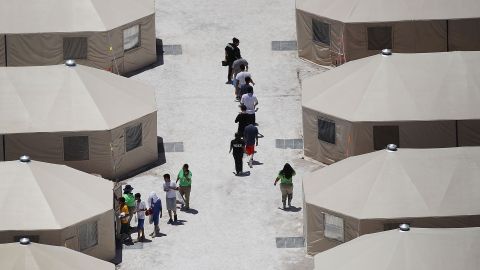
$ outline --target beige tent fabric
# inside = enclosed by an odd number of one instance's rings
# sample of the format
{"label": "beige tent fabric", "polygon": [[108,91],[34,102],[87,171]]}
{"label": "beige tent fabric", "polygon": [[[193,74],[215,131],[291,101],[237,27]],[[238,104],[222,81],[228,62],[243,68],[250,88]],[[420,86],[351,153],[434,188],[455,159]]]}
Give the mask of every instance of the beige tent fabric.
{"label": "beige tent fabric", "polygon": [[[4,201],[0,207],[4,218],[0,225],[0,231],[15,230],[45,230],[62,229],[94,216],[104,213],[112,209],[112,192],[113,186],[112,182],[73,169],[62,165],[57,165],[36,161],[25,163],[18,161],[8,161],[0,163],[1,187],[1,197]],[[36,222],[25,222],[25,217]]]}
{"label": "beige tent fabric", "polygon": [[86,269],[105,270],[115,270],[115,265],[80,253],[72,251],[64,247],[60,247],[31,243],[27,245],[22,245],[18,243],[12,243],[0,245],[0,260],[2,263],[2,269],[7,270],[82,270]]}
{"label": "beige tent fabric", "polygon": [[[106,260],[114,259],[115,251],[113,197],[113,183],[92,175],[75,170],[66,166],[52,164],[36,161],[25,163],[18,161],[0,162],[0,194],[3,201],[0,207],[3,217],[0,226],[0,243],[6,243],[17,241],[19,237],[30,236],[32,240],[45,244],[63,246]],[[90,246],[85,247],[81,245],[87,237],[81,232],[93,224],[97,231],[89,231],[96,235],[96,243]],[[35,222],[25,222],[30,219]]]}
{"label": "beige tent fabric", "polygon": [[[378,139],[374,132],[375,128],[382,126],[398,127],[398,141],[385,141],[381,148],[390,143],[396,143],[405,148],[424,148],[480,145],[480,106],[480,72],[476,67],[480,61],[480,52],[450,52],[445,53],[411,54],[394,54],[390,56],[377,55],[348,63],[325,73],[307,79],[302,82],[302,99],[305,154],[324,163],[329,164],[347,157],[370,152],[379,149],[374,143]],[[335,123],[335,144],[322,141],[318,138],[319,129],[318,120],[327,120]]]}
{"label": "beige tent fabric", "polygon": [[480,119],[480,84],[480,69],[476,68],[480,63],[480,52],[449,52],[445,53],[404,54],[395,53],[391,56],[386,57],[379,54],[371,57],[348,63],[332,70],[307,79],[302,82],[302,103],[304,107],[351,121],[420,121],[441,120]]}
{"label": "beige tent fabric", "polygon": [[421,20],[435,20],[456,19],[479,18],[480,2],[475,0],[463,0],[459,2],[454,2],[447,0],[405,0],[401,1],[395,0],[338,0],[334,1],[324,0],[296,0],[296,9],[311,13],[320,16],[347,23],[366,22],[383,22]]}
{"label": "beige tent fabric", "polygon": [[401,270],[408,269],[441,270],[454,269],[475,270],[480,268],[480,258],[477,253],[480,246],[480,228],[448,229],[432,229],[412,228],[406,232],[394,230],[362,236],[350,242],[331,250],[322,253],[315,256],[315,269],[330,269],[345,270],[349,269],[368,270]]}
{"label": "beige tent fabric", "polygon": [[139,0],[134,2],[127,0],[59,0],[26,1],[18,1],[0,0],[0,33],[9,34],[20,34],[43,33],[97,31],[108,31],[154,13],[154,2],[149,0]]}
{"label": "beige tent fabric", "polygon": [[[152,87],[148,86],[133,79],[129,79],[96,69],[78,65],[74,67],[68,67],[64,65],[55,66],[17,67],[0,68],[0,134],[43,132],[80,131],[110,130],[156,111],[155,96]],[[26,76],[30,80],[25,80]]]}
{"label": "beige tent fabric", "polygon": [[0,66],[4,66],[6,65],[5,60],[6,60],[5,49],[5,36],[3,39],[0,35]]}
{"label": "beige tent fabric", "polygon": [[333,247],[342,242],[325,237],[325,213],[341,218],[344,226],[344,241],[348,241],[360,235],[381,231],[405,222],[417,227],[463,227],[480,226],[480,208],[475,202],[480,199],[480,147],[461,147],[459,148],[425,149],[398,149],[395,153],[384,150],[349,158],[305,176],[303,180],[305,219],[306,227],[304,233],[306,238],[308,254],[315,254]]}

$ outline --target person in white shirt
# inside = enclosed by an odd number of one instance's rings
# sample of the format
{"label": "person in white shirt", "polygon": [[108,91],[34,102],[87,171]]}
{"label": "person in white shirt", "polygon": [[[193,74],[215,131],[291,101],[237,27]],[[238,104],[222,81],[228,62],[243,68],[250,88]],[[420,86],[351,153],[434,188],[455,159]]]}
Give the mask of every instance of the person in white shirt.
{"label": "person in white shirt", "polygon": [[255,114],[258,103],[257,97],[253,94],[253,87],[248,85],[246,88],[247,93],[242,96],[240,102],[243,105],[245,105],[247,109],[246,112],[249,116],[250,121],[247,123],[255,125],[256,121]]}
{"label": "person in white shirt", "polygon": [[[163,184],[163,188],[166,193],[166,203],[169,216],[169,219],[168,224],[172,224],[178,220],[177,218],[176,209],[176,190],[178,190],[176,183],[171,181],[170,179],[170,175],[169,174],[165,174],[163,175],[165,183]],[[173,217],[174,219],[172,221],[172,211],[173,213]]]}
{"label": "person in white shirt", "polygon": [[141,194],[136,192],[135,196],[136,204],[137,224],[137,241],[143,241],[145,240],[144,227],[145,215],[145,211],[147,210],[145,202],[141,201]]}
{"label": "person in white shirt", "polygon": [[245,65],[241,64],[240,66],[240,70],[242,70],[237,74],[235,78],[235,82],[234,87],[235,85],[235,95],[238,96],[239,96],[239,91],[242,86],[246,84],[245,78],[249,77],[252,84],[252,85],[256,85],[255,84],[250,73],[245,70],[246,69]]}

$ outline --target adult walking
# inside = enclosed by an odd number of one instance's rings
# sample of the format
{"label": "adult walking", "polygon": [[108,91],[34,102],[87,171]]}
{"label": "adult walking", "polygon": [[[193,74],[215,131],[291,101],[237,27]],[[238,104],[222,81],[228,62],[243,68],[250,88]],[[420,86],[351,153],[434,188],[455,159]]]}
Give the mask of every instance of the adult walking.
{"label": "adult walking", "polygon": [[153,237],[160,236],[160,234],[159,221],[163,214],[162,207],[161,199],[157,196],[156,192],[152,191],[148,199],[149,209],[151,209],[151,215],[152,215],[151,219],[154,225],[154,231],[149,235]]}
{"label": "adult walking", "polygon": [[251,157],[250,158],[248,162],[249,167],[252,168],[253,166],[253,161],[255,150],[255,146],[258,146],[258,131],[257,127],[252,124],[250,124],[245,127],[244,133],[245,149],[246,155]]}
{"label": "adult walking", "polygon": [[[170,174],[165,174],[163,175],[165,183],[163,185],[164,190],[166,194],[166,202],[169,218],[168,224],[172,224],[177,221],[176,206],[176,190],[178,190],[176,183],[171,181],[170,178]],[[172,213],[173,215],[173,221],[172,218]]]}
{"label": "adult walking", "polygon": [[280,182],[280,188],[282,196],[283,209],[285,210],[286,208],[286,202],[288,197],[288,208],[292,207],[291,206],[291,202],[293,197],[293,186],[292,177],[296,174],[294,170],[289,163],[286,163],[283,168],[279,173],[276,179],[275,180],[274,184],[275,186],[279,180]]}
{"label": "adult walking", "polygon": [[245,105],[246,107],[246,111],[249,116],[250,121],[248,122],[251,124],[255,125],[256,123],[256,116],[255,118],[256,107],[258,104],[258,100],[256,96],[253,92],[253,87],[247,84],[246,89],[247,93],[242,96],[240,101],[241,105]]}
{"label": "adult walking", "polygon": [[228,71],[227,80],[226,84],[232,84],[233,62],[236,60],[241,58],[241,53],[239,48],[238,47],[240,42],[239,39],[235,38],[232,39],[232,43],[228,43],[226,47],[225,48],[225,61],[228,67]]}
{"label": "adult walking", "polygon": [[236,173],[235,175],[239,176],[243,174],[243,155],[245,146],[245,142],[244,141],[241,137],[240,133],[236,132],[234,136],[234,140],[231,141],[230,145],[230,149],[229,153],[233,151],[233,156],[235,163],[235,167]]}
{"label": "adult walking", "polygon": [[239,90],[247,84],[246,78],[249,78],[249,82],[255,85],[255,84],[250,73],[246,71],[246,67],[242,64],[240,64],[240,70],[241,70],[234,78],[235,94],[238,101],[241,98],[240,93],[241,90]]}
{"label": "adult walking", "polygon": [[185,210],[190,210],[189,206],[192,180],[192,173],[189,169],[189,165],[188,164],[184,164],[182,168],[178,173],[176,183],[180,182],[179,183],[179,190],[178,188],[180,195],[184,198],[185,204]]}
{"label": "adult walking", "polygon": [[246,106],[242,104],[240,107],[241,111],[240,112],[237,116],[235,120],[235,123],[238,123],[238,127],[237,132],[240,137],[242,137],[244,132],[245,127],[249,124],[250,124],[251,119],[249,115],[247,114],[246,110],[247,110]]}

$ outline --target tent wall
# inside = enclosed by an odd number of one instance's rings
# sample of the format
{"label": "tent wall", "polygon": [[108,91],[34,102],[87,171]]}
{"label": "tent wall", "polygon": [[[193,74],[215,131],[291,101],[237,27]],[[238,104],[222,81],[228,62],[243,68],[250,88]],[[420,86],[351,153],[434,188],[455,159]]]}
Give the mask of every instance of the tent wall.
{"label": "tent wall", "polygon": [[[35,160],[58,164],[64,164],[76,169],[86,172],[99,174],[106,178],[113,177],[112,161],[112,155],[110,149],[111,138],[108,131],[98,131],[94,132],[73,132],[51,133],[41,133],[13,134],[5,135],[5,150],[6,160],[16,160],[22,155],[26,154]],[[64,151],[63,138],[69,136],[88,136],[89,148],[89,159],[78,161],[64,161]]]}
{"label": "tent wall", "polygon": [[[157,138],[157,118],[156,111],[137,120],[123,125],[111,131],[113,151],[113,160],[115,175],[116,177],[120,177],[134,170],[151,163],[157,161],[158,157]],[[126,128],[141,124],[142,128],[142,145],[127,152],[126,149],[126,139],[125,132]]]}
{"label": "tent wall", "polygon": [[4,35],[0,35],[0,66],[6,66],[6,62],[5,47],[5,42],[6,36]]}
{"label": "tent wall", "polygon": [[[335,65],[343,63],[343,24],[339,22],[333,21],[325,18],[321,18],[297,9],[296,14],[297,42],[299,58],[300,57],[321,65]],[[330,25],[330,40],[331,42],[330,46],[317,42],[313,41],[313,34],[312,19],[315,19]]]}
{"label": "tent wall", "polygon": [[[64,63],[63,48],[63,37],[87,37],[87,59],[76,59],[77,63],[115,72],[124,73],[150,64],[156,61],[155,38],[155,29],[154,14],[106,32],[52,33],[22,34],[8,34],[6,47],[8,66],[19,66],[52,65]],[[123,46],[123,30],[137,24],[140,24],[140,46],[125,52]]]}
{"label": "tent wall", "polygon": [[5,161],[4,155],[5,157],[4,146],[4,136],[2,135],[0,135],[0,161]]}
{"label": "tent wall", "polygon": [[458,145],[461,146],[479,146],[480,144],[480,120],[464,120],[462,121],[458,121],[457,125],[458,129]]}
{"label": "tent wall", "polygon": [[448,45],[449,51],[456,51],[460,50],[465,51],[473,51],[480,50],[480,19],[451,20],[448,21]]}
{"label": "tent wall", "polygon": [[[326,164],[330,164],[343,159],[351,155],[352,139],[352,125],[350,122],[323,114],[307,108],[303,107],[302,110],[304,143],[304,151],[305,155]],[[335,124],[335,144],[333,144],[319,140],[318,135],[318,119],[327,119],[333,121]]]}
{"label": "tent wall", "polygon": [[345,29],[345,48],[346,60],[349,61],[366,57],[379,53],[380,50],[368,50],[368,36],[367,32],[369,27],[392,27],[392,48],[394,52],[407,53],[434,52],[447,51],[447,42],[446,21],[414,21],[412,22],[369,23],[346,24]]}
{"label": "tent wall", "polygon": [[[113,209],[100,215],[84,221],[83,222],[65,229],[61,232],[62,241],[60,245],[76,250],[94,257],[108,261],[112,260],[115,256],[115,242],[114,219],[114,213]],[[81,225],[97,221],[97,236],[98,244],[90,248],[84,250],[80,250],[79,245],[79,229]]]}
{"label": "tent wall", "polygon": [[[25,236],[29,236],[38,237],[39,243],[51,245],[60,245],[61,240],[60,234],[60,230],[42,230],[40,231],[0,231],[0,244],[9,243],[15,242],[16,238]],[[32,238],[31,241],[36,241],[36,239]]]}
{"label": "tent wall", "polygon": [[306,232],[304,232],[307,249],[307,253],[310,255],[314,255],[318,253],[329,249],[341,244],[342,242],[324,237],[324,213],[328,213],[343,218],[344,224],[344,241],[349,241],[359,236],[358,230],[359,224],[358,220],[328,211],[313,204],[305,203],[304,211],[306,212],[304,222],[306,225]]}
{"label": "tent wall", "polygon": [[[357,155],[375,151],[373,130],[375,126],[398,126],[399,134],[399,147],[404,148],[432,148],[455,147],[457,144],[456,121],[434,121],[400,122],[368,122],[354,123],[326,115],[307,108],[303,107],[303,119],[304,151],[305,155],[326,164],[330,164],[353,155]],[[480,145],[480,121],[474,120],[468,121],[459,121],[458,142],[460,146],[465,146]],[[318,119],[327,119],[335,123],[335,134],[336,132],[335,145],[318,139]]]}

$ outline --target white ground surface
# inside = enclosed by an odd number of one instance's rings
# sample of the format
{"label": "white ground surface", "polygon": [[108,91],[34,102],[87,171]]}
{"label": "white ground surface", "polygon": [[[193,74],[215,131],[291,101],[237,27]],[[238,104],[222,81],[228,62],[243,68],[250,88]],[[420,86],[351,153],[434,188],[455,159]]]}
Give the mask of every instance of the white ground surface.
{"label": "white ground surface", "polygon": [[[165,142],[184,142],[185,153],[166,153],[167,163],[128,180],[133,187],[145,197],[154,189],[164,201],[165,196],[161,187],[163,173],[175,175],[184,163],[189,163],[193,176],[191,208],[198,210],[198,214],[179,213],[179,219],[185,221],[184,225],[174,226],[166,224],[168,217],[165,210],[160,227],[164,237],[156,238],[151,242],[129,247],[123,251],[123,261],[119,266],[121,270],[151,269],[313,269],[312,259],[305,255],[305,248],[281,249],[276,248],[275,237],[299,236],[303,235],[302,212],[287,212],[280,210],[281,200],[279,188],[273,186],[274,178],[285,162],[290,162],[297,171],[294,181],[293,206],[303,207],[301,181],[303,174],[320,166],[302,159],[302,150],[284,150],[275,148],[275,139],[302,138],[300,92],[300,81],[305,77],[321,72],[321,68],[299,60],[295,51],[283,52],[271,52],[271,40],[296,40],[295,27],[294,0],[275,1],[259,0],[230,1],[214,0],[195,1],[187,0],[156,0],[156,35],[166,44],[182,44],[183,55],[164,57],[165,64],[133,77],[155,87],[158,107],[158,136],[162,136]],[[257,115],[259,130],[265,137],[261,139],[255,159],[262,163],[251,169],[245,164],[243,170],[250,170],[251,176],[239,177],[233,176],[234,164],[232,156],[228,153],[229,143],[237,127],[234,120],[239,110],[238,103],[234,102],[233,87],[225,84],[227,70],[220,63],[224,56],[224,47],[234,35],[239,38],[242,56],[248,60],[253,78],[257,84],[254,88],[260,103]],[[147,234],[152,231],[152,226],[146,225]]]}

